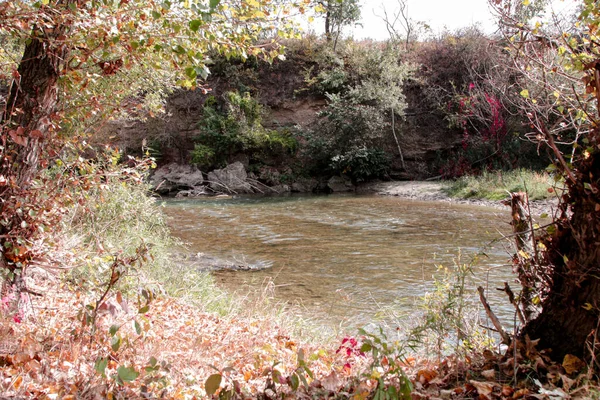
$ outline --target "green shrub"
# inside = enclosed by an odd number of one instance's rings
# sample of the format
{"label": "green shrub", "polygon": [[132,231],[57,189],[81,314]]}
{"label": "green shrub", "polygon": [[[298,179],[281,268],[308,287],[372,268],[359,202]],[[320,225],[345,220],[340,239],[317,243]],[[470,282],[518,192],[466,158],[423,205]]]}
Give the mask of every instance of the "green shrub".
{"label": "green shrub", "polygon": [[218,167],[227,164],[229,158],[236,153],[243,152],[247,153],[251,159],[260,162],[264,162],[270,158],[292,154],[297,150],[298,143],[292,132],[288,129],[274,130],[266,129],[262,124],[263,108],[257,100],[251,97],[249,93],[228,92],[223,97],[224,104],[220,106],[214,98],[206,102],[203,112],[204,116],[200,128],[201,134],[196,137],[196,143],[191,155],[193,163],[207,167]]}
{"label": "green shrub", "polygon": [[365,181],[371,179],[384,177],[389,169],[391,161],[389,155],[382,150],[378,149],[362,147],[354,150],[351,150],[341,155],[334,156],[331,161],[330,166],[336,172],[348,175],[354,183]]}
{"label": "green shrub", "polygon": [[209,167],[214,163],[215,153],[214,149],[208,146],[201,144],[196,143],[193,150],[191,154],[192,159],[191,162],[196,165],[200,167]]}

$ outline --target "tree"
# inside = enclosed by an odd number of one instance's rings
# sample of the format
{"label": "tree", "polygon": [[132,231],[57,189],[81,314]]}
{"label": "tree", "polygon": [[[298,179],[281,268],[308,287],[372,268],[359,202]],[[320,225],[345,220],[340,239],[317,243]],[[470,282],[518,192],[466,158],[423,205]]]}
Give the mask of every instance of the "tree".
{"label": "tree", "polygon": [[430,30],[430,26],[421,21],[416,21],[409,16],[408,7],[408,0],[397,0],[397,7],[393,11],[389,11],[382,4],[381,8],[383,15],[377,16],[383,21],[385,25],[392,43],[404,43],[404,50],[408,50],[411,42],[417,41],[422,33]]}
{"label": "tree", "polygon": [[505,40],[511,52],[515,68],[521,76],[515,89],[520,93],[520,108],[527,119],[530,130],[527,138],[550,148],[553,158],[550,168],[559,184],[563,186],[558,211],[550,225],[537,230],[529,252],[522,252],[514,258],[523,288],[521,302],[525,325],[520,334],[535,339],[540,338],[540,348],[552,348],[554,358],[560,360],[565,354],[584,355],[595,360],[597,342],[595,338],[600,318],[600,153],[600,45],[597,41],[600,7],[596,1],[581,1],[576,19],[562,19],[555,15],[547,22],[537,16],[536,3],[493,0],[491,4],[500,16]]}
{"label": "tree", "polygon": [[328,42],[332,42],[335,34],[334,49],[335,48],[343,27],[355,24],[360,20],[361,15],[360,0],[318,0],[316,4],[319,10],[324,14],[325,28],[325,35]]}
{"label": "tree", "polygon": [[[37,2],[26,0],[0,1],[0,37],[23,48],[23,55],[17,67],[10,71],[12,82],[0,120],[0,254],[0,268],[9,271],[8,276],[18,291],[23,289],[21,275],[32,260],[43,257],[39,244],[60,218],[65,199],[60,200],[60,188],[55,180],[45,178],[41,172],[64,153],[65,146],[74,144],[90,125],[85,123],[95,115],[107,118],[107,114],[124,106],[122,99],[135,103],[141,94],[139,85],[128,85],[119,80],[130,71],[143,66],[152,71],[174,71],[181,85],[193,88],[202,85],[197,82],[209,73],[210,55],[214,53],[230,56],[262,55],[273,58],[279,54],[278,46],[255,46],[255,39],[267,29],[287,37],[294,33],[294,26],[282,22],[281,17],[287,15],[294,4],[279,5],[272,1],[210,0],[178,0],[174,1],[138,0],[41,0]],[[70,180],[58,179],[63,184]]]}
{"label": "tree", "polygon": [[350,91],[350,96],[361,102],[374,105],[377,111],[384,113],[389,110],[391,119],[391,129],[401,161],[402,168],[406,168],[404,157],[398,136],[396,130],[396,115],[403,119],[407,105],[404,93],[404,84],[407,78],[411,77],[412,71],[411,66],[407,63],[400,62],[396,54],[394,47],[382,51],[372,51],[369,55],[370,60],[368,62],[372,67],[367,75],[359,85]]}

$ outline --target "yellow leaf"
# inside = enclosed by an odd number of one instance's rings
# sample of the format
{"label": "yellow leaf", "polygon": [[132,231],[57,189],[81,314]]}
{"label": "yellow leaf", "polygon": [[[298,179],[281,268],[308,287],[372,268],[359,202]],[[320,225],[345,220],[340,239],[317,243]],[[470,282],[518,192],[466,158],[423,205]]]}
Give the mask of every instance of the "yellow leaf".
{"label": "yellow leaf", "polygon": [[529,91],[527,89],[523,89],[520,93],[521,96],[525,98],[529,98]]}
{"label": "yellow leaf", "polygon": [[14,389],[18,391],[21,386],[23,381],[23,377],[21,374],[20,376],[16,378],[12,385],[13,385]]}
{"label": "yellow leaf", "polygon": [[523,0],[522,4],[526,6],[530,5],[530,0]]}
{"label": "yellow leaf", "polygon": [[575,356],[570,354],[566,354],[563,360],[563,361],[562,365],[568,375],[570,375],[581,370],[585,367],[585,363],[582,360]]}
{"label": "yellow leaf", "polygon": [[530,259],[531,257],[528,253],[522,250],[519,250],[518,254],[525,259]]}

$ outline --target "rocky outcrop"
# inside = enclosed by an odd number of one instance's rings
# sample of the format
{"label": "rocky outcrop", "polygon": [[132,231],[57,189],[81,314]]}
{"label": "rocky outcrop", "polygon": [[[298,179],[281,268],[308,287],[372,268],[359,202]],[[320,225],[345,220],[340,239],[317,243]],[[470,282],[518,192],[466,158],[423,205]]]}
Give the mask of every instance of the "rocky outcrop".
{"label": "rocky outcrop", "polygon": [[184,190],[193,190],[200,187],[203,184],[204,180],[202,172],[196,167],[191,165],[183,165],[172,163],[161,167],[156,170],[150,179],[150,183],[155,191],[160,194],[167,194]]}
{"label": "rocky outcrop", "polygon": [[243,164],[239,161],[233,163],[222,169],[214,170],[208,173],[207,179],[210,187],[214,192],[221,193],[237,194],[254,193],[252,185],[247,181],[248,176]]}
{"label": "rocky outcrop", "polygon": [[306,193],[313,192],[318,186],[318,180],[314,178],[299,178],[294,182],[292,183],[291,188],[291,192]]}
{"label": "rocky outcrop", "polygon": [[330,191],[335,193],[348,192],[352,192],[356,190],[355,186],[352,183],[348,178],[337,176],[332,176],[327,182],[327,187]]}

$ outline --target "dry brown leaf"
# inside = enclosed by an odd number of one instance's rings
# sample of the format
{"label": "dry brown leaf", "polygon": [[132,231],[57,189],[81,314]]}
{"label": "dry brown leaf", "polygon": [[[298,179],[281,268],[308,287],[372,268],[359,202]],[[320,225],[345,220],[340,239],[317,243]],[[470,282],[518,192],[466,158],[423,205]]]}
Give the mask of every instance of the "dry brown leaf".
{"label": "dry brown leaf", "polygon": [[485,370],[481,372],[481,375],[488,380],[494,380],[495,378],[495,370],[493,369],[488,369],[490,370]]}
{"label": "dry brown leaf", "polygon": [[429,370],[425,369],[417,372],[417,379],[420,383],[424,385],[429,384],[430,380],[431,381],[438,376],[437,372],[433,370]]}
{"label": "dry brown leaf", "polygon": [[576,382],[576,380],[575,379],[571,379],[565,375],[561,374],[560,373],[560,377],[561,379],[563,384],[562,387],[565,391],[569,392],[571,388]]}
{"label": "dry brown leaf", "polygon": [[510,397],[513,395],[514,391],[515,390],[511,387],[507,385],[505,385],[502,387],[501,394],[503,397]]}
{"label": "dry brown leaf", "polygon": [[519,399],[529,395],[530,391],[527,389],[522,389],[515,391],[512,398],[515,399]]}
{"label": "dry brown leaf", "polygon": [[474,386],[477,391],[478,394],[480,399],[489,399],[491,400],[492,396],[492,394],[495,384],[487,382],[481,382],[473,380],[469,380],[470,384]]}
{"label": "dry brown leaf", "polygon": [[563,361],[562,365],[568,375],[572,375],[573,373],[581,371],[585,366],[585,364],[582,360],[575,356],[570,354],[566,354],[563,360]]}
{"label": "dry brown leaf", "polygon": [[336,392],[338,389],[341,383],[339,378],[336,372],[332,371],[328,376],[323,379],[322,380],[322,386],[327,390],[332,392]]}
{"label": "dry brown leaf", "polygon": [[23,376],[21,375],[16,378],[12,384],[12,385],[15,390],[19,390],[23,382]]}

